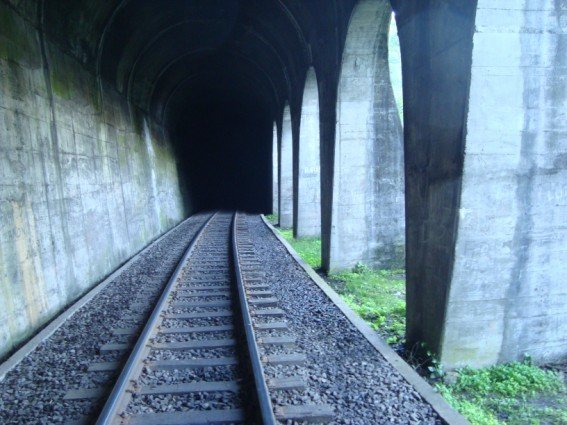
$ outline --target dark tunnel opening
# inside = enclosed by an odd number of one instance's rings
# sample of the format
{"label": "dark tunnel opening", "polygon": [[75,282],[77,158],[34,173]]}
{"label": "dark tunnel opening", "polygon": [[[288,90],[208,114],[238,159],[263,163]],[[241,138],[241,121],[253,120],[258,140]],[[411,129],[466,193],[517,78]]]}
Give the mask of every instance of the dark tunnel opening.
{"label": "dark tunnel opening", "polygon": [[175,118],[171,120],[171,135],[177,152],[179,173],[187,210],[191,212],[218,209],[234,209],[256,213],[269,212],[271,207],[271,177],[272,121],[270,110],[266,108],[253,97],[242,93],[230,93],[226,87],[199,87],[182,106],[176,108]]}

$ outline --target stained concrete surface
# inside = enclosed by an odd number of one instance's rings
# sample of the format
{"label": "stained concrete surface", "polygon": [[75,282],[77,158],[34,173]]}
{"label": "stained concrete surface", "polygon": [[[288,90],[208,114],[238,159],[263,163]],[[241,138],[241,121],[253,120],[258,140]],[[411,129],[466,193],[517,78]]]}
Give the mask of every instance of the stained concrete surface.
{"label": "stained concrete surface", "polygon": [[342,59],[341,74],[338,90],[337,118],[334,166],[332,223],[330,246],[330,271],[350,269],[360,262],[370,266],[381,268],[403,267],[405,252],[403,140],[401,123],[391,85],[388,63],[388,30],[390,26],[391,8],[388,1],[363,0],[357,3],[351,18]]}
{"label": "stained concrete surface", "polygon": [[533,0],[497,6],[491,1],[479,0],[473,40],[472,71],[463,178],[456,246],[455,264],[451,281],[443,336],[442,361],[454,366],[469,364],[484,366],[500,361],[521,360],[525,352],[540,361],[557,361],[567,352],[567,251],[565,243],[567,232],[567,124],[567,83],[564,72],[567,61],[567,8],[566,2]]}
{"label": "stained concrete surface", "polygon": [[179,190],[176,162],[169,142],[162,129],[111,89],[101,84],[72,57],[66,54],[4,3],[0,2],[0,211],[1,222],[0,233],[0,357],[5,355],[68,304],[153,239],[180,221],[184,215]]}
{"label": "stained concrete surface", "polygon": [[320,236],[321,232],[320,165],[319,95],[317,79],[314,70],[310,68],[307,72],[303,96],[301,115],[299,145],[299,152],[298,191],[297,226],[296,233],[297,237],[307,237]]}
{"label": "stained concrete surface", "polygon": [[291,228],[293,225],[293,196],[294,192],[293,187],[293,150],[291,114],[289,106],[286,106],[284,110],[280,154],[280,196],[279,221],[281,228]]}

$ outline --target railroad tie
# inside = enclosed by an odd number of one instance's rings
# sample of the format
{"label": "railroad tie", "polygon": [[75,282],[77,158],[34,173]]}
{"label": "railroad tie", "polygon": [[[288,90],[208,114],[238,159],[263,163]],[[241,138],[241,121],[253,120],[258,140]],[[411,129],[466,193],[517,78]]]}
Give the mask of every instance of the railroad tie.
{"label": "railroad tie", "polygon": [[201,358],[195,359],[173,360],[163,360],[150,362],[145,366],[152,370],[173,370],[196,369],[214,367],[237,365],[239,361],[237,357],[222,357],[218,358]]}
{"label": "railroad tie", "polygon": [[291,377],[275,378],[271,378],[267,380],[268,387],[272,390],[277,391],[300,390],[304,390],[306,387],[304,380],[299,376],[289,376]]}
{"label": "railroad tie", "polygon": [[233,339],[217,339],[215,340],[206,339],[202,340],[193,340],[181,342],[155,343],[150,345],[153,349],[166,350],[184,350],[205,349],[220,348],[233,347],[236,345],[236,341]]}
{"label": "railroad tie", "polygon": [[196,425],[222,423],[240,423],[245,421],[246,417],[244,411],[240,409],[229,409],[225,410],[193,411],[189,414],[185,412],[159,413],[134,415],[129,419],[128,423],[134,425],[161,425],[165,424],[172,425]]}
{"label": "railroad tie", "polygon": [[225,332],[234,331],[234,325],[229,324],[227,325],[205,326],[181,327],[175,327],[167,328],[161,327],[158,334],[179,334],[202,333]]}
{"label": "railroad tie", "polygon": [[178,394],[184,394],[206,392],[231,392],[235,393],[239,391],[241,387],[239,383],[235,381],[218,381],[214,382],[198,381],[200,382],[182,383],[176,384],[150,385],[142,386],[138,394],[145,395]]}
{"label": "railroad tie", "polygon": [[331,406],[324,404],[306,404],[304,405],[294,405],[280,406],[276,407],[276,418],[281,421],[314,422],[328,422],[333,420],[334,416],[333,408]]}

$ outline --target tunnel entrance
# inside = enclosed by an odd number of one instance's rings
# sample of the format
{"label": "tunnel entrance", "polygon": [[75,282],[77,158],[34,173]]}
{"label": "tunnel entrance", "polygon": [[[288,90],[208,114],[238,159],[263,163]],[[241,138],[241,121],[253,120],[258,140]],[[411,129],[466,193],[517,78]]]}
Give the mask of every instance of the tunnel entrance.
{"label": "tunnel entrance", "polygon": [[[546,0],[544,8],[530,6],[534,1],[509,9],[495,9],[486,1],[425,2],[421,0],[172,0],[0,1],[0,149],[0,218],[1,291],[0,356],[10,352],[96,283],[150,243],[197,211],[213,209],[238,209],[253,213],[278,211],[280,227],[293,228],[295,235],[320,234],[324,271],[352,270],[359,262],[378,269],[406,267],[408,335],[410,346],[426,342],[448,366],[485,365],[519,358],[528,349],[541,361],[566,355],[567,347],[556,335],[566,333],[564,278],[567,152],[565,119],[566,102],[564,2]],[[394,55],[387,43],[393,9],[398,23],[400,53]],[[537,338],[522,338],[538,328]]]}
{"label": "tunnel entrance", "polygon": [[187,104],[177,112],[173,129],[172,139],[178,154],[178,170],[185,195],[187,209],[192,212],[217,209],[238,210],[257,213],[269,212],[271,208],[271,179],[272,119],[268,111],[253,98],[235,93],[229,93],[222,87],[202,87],[188,99]]}

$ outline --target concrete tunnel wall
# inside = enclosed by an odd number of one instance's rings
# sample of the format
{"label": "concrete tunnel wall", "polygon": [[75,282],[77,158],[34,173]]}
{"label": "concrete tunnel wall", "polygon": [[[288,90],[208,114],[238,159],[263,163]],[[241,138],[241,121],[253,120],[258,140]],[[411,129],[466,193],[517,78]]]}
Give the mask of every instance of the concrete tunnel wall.
{"label": "concrete tunnel wall", "polygon": [[[206,100],[212,83],[235,100],[243,96],[262,113],[262,158],[266,178],[265,203],[269,207],[272,122],[278,121],[281,154],[278,158],[280,217],[283,226],[300,228],[301,108],[305,74],[313,66],[319,88],[321,231],[324,269],[348,267],[359,261],[382,266],[396,246],[380,229],[399,231],[400,226],[375,226],[391,204],[382,187],[392,175],[405,184],[408,337],[409,345],[426,342],[448,367],[464,364],[480,365],[520,358],[527,350],[537,360],[555,359],[567,354],[564,275],[565,205],[565,54],[565,3],[557,0],[523,0],[515,3],[462,0],[392,0],[400,37],[404,92],[404,151],[386,148],[396,132],[388,78],[386,40],[388,29],[389,2],[365,0],[262,1],[210,0],[172,1],[167,9],[152,0],[35,1],[0,0],[2,79],[2,170],[2,243],[2,303],[9,309],[1,343],[11,348],[73,298],[184,216],[191,189],[177,148],[191,132],[175,132],[198,86]],[[355,174],[364,185],[365,213],[355,223],[337,218],[350,201],[348,192],[339,188],[349,169],[340,165],[356,153],[365,156]],[[373,72],[364,77],[368,99],[363,100],[366,125],[350,147],[348,109],[342,110],[342,101],[357,100],[344,77],[356,79],[356,63]],[[375,7],[380,24],[361,21],[362,35],[351,38],[354,8]],[[349,233],[359,235],[356,251],[344,249]],[[380,169],[385,163],[400,163],[402,157],[405,169],[400,179],[399,169]],[[90,219],[109,225],[87,226]]]}
{"label": "concrete tunnel wall", "polygon": [[166,131],[108,86],[101,83],[73,57],[65,53],[30,22],[4,3],[0,1],[0,215],[2,222],[0,229],[0,356],[4,356],[67,305],[143,247],[184,218],[175,158]]}

